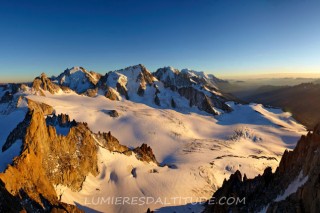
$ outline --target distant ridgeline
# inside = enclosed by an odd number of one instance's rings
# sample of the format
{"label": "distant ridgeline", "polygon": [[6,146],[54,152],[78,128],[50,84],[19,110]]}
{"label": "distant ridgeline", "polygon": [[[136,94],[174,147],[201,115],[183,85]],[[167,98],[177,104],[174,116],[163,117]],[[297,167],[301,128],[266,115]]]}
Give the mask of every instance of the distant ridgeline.
{"label": "distant ridgeline", "polygon": [[219,83],[227,83],[213,75],[186,69],[180,71],[171,67],[160,68],[154,74],[147,70],[142,64],[133,66],[120,70],[109,72],[103,75],[85,69],[81,67],[75,67],[66,70],[57,77],[48,77],[43,73],[33,81],[32,85],[13,84],[2,87],[1,101],[7,101],[19,90],[28,90],[27,86],[31,87],[31,92],[44,96],[46,91],[52,94],[56,94],[60,92],[68,93],[73,92],[91,97],[102,95],[111,100],[119,101],[125,99],[149,105],[154,107],[190,110],[197,109],[213,115],[217,115],[224,112],[228,112],[232,111],[231,107],[225,102],[230,101],[239,101],[234,97],[219,90]]}

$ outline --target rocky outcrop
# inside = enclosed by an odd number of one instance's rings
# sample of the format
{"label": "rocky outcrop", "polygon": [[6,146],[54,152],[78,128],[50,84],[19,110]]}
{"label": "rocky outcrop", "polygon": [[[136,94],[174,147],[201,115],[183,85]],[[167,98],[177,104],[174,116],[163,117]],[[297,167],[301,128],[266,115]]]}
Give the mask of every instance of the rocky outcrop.
{"label": "rocky outcrop", "polygon": [[133,148],[135,149],[130,149],[126,146],[120,144],[118,140],[113,136],[112,136],[110,132],[106,133],[102,133],[98,132],[100,133],[94,134],[95,138],[98,142],[99,145],[108,150],[112,152],[117,152],[130,156],[133,152],[139,161],[140,160],[148,163],[152,162],[157,164],[158,166],[159,164],[156,159],[154,154],[152,148],[146,144],[143,144],[139,147]]}
{"label": "rocky outcrop", "polygon": [[146,84],[150,86],[152,85],[155,80],[154,76],[152,75],[150,71],[148,71],[146,67],[144,65],[140,64],[138,65],[133,67],[133,68],[138,67],[139,67],[141,71],[138,76],[137,80],[141,82],[139,83],[143,85]]}
{"label": "rocky outcrop", "polygon": [[139,88],[138,89],[137,94],[140,96],[144,96],[145,91],[145,87],[144,89],[143,85],[140,84]]}
{"label": "rocky outcrop", "polygon": [[112,136],[110,132],[106,133],[102,133],[98,132],[100,133],[95,134],[95,138],[98,140],[100,145],[104,148],[108,149],[109,151],[123,153],[129,150],[129,148],[125,146],[120,144],[118,140],[113,136]]}
{"label": "rocky outcrop", "polygon": [[105,96],[105,97],[111,100],[119,101],[120,100],[118,95],[117,93],[113,88],[109,87],[106,89]]}
{"label": "rocky outcrop", "polygon": [[116,88],[119,93],[120,94],[124,96],[128,101],[129,99],[129,97],[128,92],[126,87],[118,82],[116,84]]}
{"label": "rocky outcrop", "polygon": [[57,93],[60,89],[61,88],[57,85],[51,82],[51,80],[47,77],[45,73],[42,73],[40,76],[40,77],[35,78],[32,85],[32,89],[36,92],[43,96],[45,96],[44,92],[42,91],[47,91],[53,94]]}
{"label": "rocky outcrop", "polygon": [[104,112],[110,116],[111,117],[115,117],[113,118],[119,117],[119,115],[118,111],[114,110],[108,110]]}
{"label": "rocky outcrop", "polygon": [[145,91],[147,87],[148,86],[152,86],[152,85],[155,80],[154,76],[146,69],[146,67],[141,64],[140,64],[136,66],[131,67],[133,68],[131,69],[139,69],[141,70],[137,77],[136,81],[140,83],[138,89],[137,94],[140,96],[144,96]]}
{"label": "rocky outcrop", "polygon": [[98,94],[98,88],[93,88],[95,89],[88,89],[85,93],[86,96],[91,97],[96,97]]}
{"label": "rocky outcrop", "polygon": [[[265,208],[270,212],[317,212],[320,206],[320,156],[320,127],[318,124],[311,133],[310,131],[306,136],[302,136],[296,147],[293,151],[285,151],[278,168],[273,174],[271,168],[267,168],[263,174],[251,179],[243,178],[239,171],[232,175],[229,180],[224,182],[222,187],[215,192],[213,196],[216,200],[222,197],[233,197],[242,199],[245,198],[245,204],[231,205],[207,205],[205,212],[257,212]],[[289,188],[296,188],[286,195],[283,193]]]}
{"label": "rocky outcrop", "polygon": [[156,105],[161,106],[160,100],[158,96],[159,95],[155,95],[154,102]]}
{"label": "rocky outcrop", "polygon": [[50,115],[54,113],[54,111],[53,107],[47,104],[43,103],[36,102],[29,99],[27,99],[29,109],[31,110],[35,110],[39,109],[44,115],[45,116]]}
{"label": "rocky outcrop", "polygon": [[57,127],[57,126],[65,128],[71,128],[75,126],[77,126],[77,122],[74,120],[70,121],[70,119],[69,115],[65,114],[59,114],[58,117],[55,113],[51,116],[47,116],[46,120],[46,124],[49,126]]}
{"label": "rocky outcrop", "polygon": [[0,179],[5,185],[5,187],[10,194],[21,199],[27,199],[22,204],[25,209],[34,206],[33,203],[37,204],[37,209],[47,212],[48,210],[72,208],[61,204],[58,200],[57,195],[53,186],[60,184],[65,185],[74,190],[81,189],[82,184],[88,174],[92,172],[93,176],[98,174],[97,159],[97,147],[91,132],[85,124],[79,123],[75,126],[71,128],[68,136],[57,135],[55,127],[46,124],[45,116],[47,107],[43,107],[43,105],[29,100],[28,103],[29,110],[23,122],[19,124],[17,128],[21,128],[21,131],[15,130],[12,132],[17,132],[23,141],[23,145],[21,155],[15,158],[13,164],[8,166],[4,173],[0,173]]}
{"label": "rocky outcrop", "polygon": [[133,151],[136,155],[136,156],[139,160],[144,161],[150,163],[148,162],[153,162],[159,165],[159,164],[156,159],[154,154],[152,148],[146,144],[142,144],[141,146],[134,149]]}
{"label": "rocky outcrop", "polygon": [[69,93],[73,91],[69,88],[69,87],[61,85],[60,87],[64,93]]}

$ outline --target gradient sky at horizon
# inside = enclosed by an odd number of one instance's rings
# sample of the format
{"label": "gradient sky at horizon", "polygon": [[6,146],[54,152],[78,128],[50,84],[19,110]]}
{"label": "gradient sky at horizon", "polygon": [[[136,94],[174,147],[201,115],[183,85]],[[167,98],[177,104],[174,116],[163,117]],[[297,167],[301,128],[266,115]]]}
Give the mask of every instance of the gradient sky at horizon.
{"label": "gradient sky at horizon", "polygon": [[141,63],[145,65],[152,71],[164,66],[173,66],[179,69],[186,68],[205,71],[220,76],[261,74],[283,72],[296,73],[320,73],[320,1],[316,0],[200,0],[176,1],[178,0],[105,1],[100,0],[82,1],[28,0],[30,1],[0,0],[0,82],[29,81],[42,72],[52,75],[57,75],[68,67],[79,66],[102,73]]}

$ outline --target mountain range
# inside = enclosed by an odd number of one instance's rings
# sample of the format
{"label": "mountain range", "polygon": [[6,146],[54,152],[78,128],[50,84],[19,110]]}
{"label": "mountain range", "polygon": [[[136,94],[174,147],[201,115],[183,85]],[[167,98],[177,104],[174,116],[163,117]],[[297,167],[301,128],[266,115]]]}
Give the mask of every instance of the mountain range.
{"label": "mountain range", "polygon": [[[276,212],[291,212],[292,209],[282,207],[293,202],[302,205],[308,205],[309,213],[318,207],[311,202],[318,202],[317,198],[305,196],[301,197],[301,187],[305,186],[308,193],[316,193],[315,183],[318,172],[316,161],[319,157],[318,152],[310,153],[318,149],[318,127],[308,134],[305,127],[292,118],[291,113],[260,104],[245,104],[234,96],[221,90],[220,86],[229,83],[210,74],[187,69],[179,70],[172,67],[163,67],[152,73],[144,66],[140,64],[123,69],[101,74],[78,67],[67,69],[58,76],[49,77],[43,73],[30,84],[5,84],[0,86],[0,148],[0,212],[146,212],[148,208],[161,212],[230,212],[254,212],[261,210]],[[188,201],[143,203],[143,205],[112,205],[105,202],[99,203],[96,199],[102,198],[126,197],[140,197],[164,200],[175,197],[188,198]],[[198,203],[192,206],[190,203],[224,195],[231,196],[248,197],[249,204],[245,206],[220,206]],[[297,181],[298,187],[290,193],[295,195],[282,197],[283,205],[272,201],[284,190]],[[246,174],[243,180],[241,174]]]}

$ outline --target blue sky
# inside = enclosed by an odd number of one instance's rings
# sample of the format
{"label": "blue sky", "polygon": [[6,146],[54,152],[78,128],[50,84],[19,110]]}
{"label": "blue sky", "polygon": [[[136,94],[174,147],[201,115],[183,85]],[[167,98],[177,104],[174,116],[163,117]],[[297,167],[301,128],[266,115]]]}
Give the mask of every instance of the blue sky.
{"label": "blue sky", "polygon": [[146,65],[149,70],[154,71],[160,67],[171,65],[177,68],[189,68],[206,71],[220,76],[244,74],[251,74],[285,72],[320,72],[320,0],[233,0],[200,0],[182,1],[168,0],[122,1],[118,0],[112,1],[93,0],[89,1],[60,1],[54,0],[30,1],[0,0],[0,82],[31,80],[42,72],[52,75],[57,75],[68,67],[79,66],[102,73],[141,63]]}

